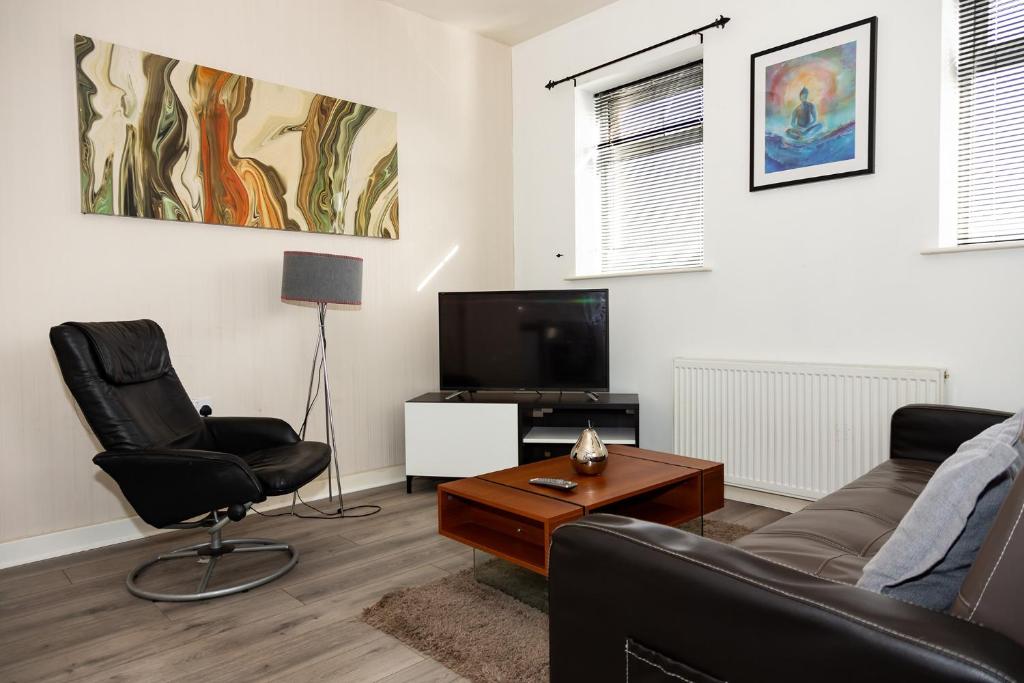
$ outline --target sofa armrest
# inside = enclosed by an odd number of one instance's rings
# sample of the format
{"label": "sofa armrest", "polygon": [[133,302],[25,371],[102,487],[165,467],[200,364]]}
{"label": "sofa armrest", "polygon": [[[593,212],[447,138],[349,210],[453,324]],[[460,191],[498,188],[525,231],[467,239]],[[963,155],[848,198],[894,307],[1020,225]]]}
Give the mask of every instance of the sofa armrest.
{"label": "sofa armrest", "polygon": [[258,502],[265,499],[261,485],[248,465],[234,454],[200,450],[155,448],[135,451],[107,451],[94,456],[93,461],[115,480],[128,501],[143,520],[155,527],[162,528],[227,506]]}
{"label": "sofa armrest", "polygon": [[917,459],[940,463],[954,453],[963,442],[975,436],[988,427],[1006,420],[1012,414],[1000,411],[944,405],[913,404],[899,408],[894,412],[891,423],[890,458],[900,458]]}
{"label": "sofa armrest", "polygon": [[595,514],[557,529],[550,552],[549,576],[551,679],[552,683],[626,681],[632,655],[626,645],[645,647],[645,663],[667,671],[669,661],[680,668],[662,680],[740,681],[1010,681],[1024,675],[1024,649],[1001,635],[965,621],[851,586],[824,580],[715,541],[672,528],[611,515]]}
{"label": "sofa armrest", "polygon": [[210,417],[204,418],[204,423],[218,450],[239,455],[245,455],[258,450],[297,443],[300,438],[288,423],[277,418],[259,417]]}

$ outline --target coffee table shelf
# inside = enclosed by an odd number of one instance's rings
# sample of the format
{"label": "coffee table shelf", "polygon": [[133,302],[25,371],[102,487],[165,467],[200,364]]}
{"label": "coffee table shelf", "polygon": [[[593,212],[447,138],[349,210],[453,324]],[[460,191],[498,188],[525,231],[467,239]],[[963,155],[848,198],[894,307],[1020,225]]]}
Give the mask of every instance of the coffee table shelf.
{"label": "coffee table shelf", "polygon": [[546,574],[548,545],[551,531],[560,524],[583,516],[583,510],[578,506],[525,492],[472,477],[438,486],[439,533],[470,546],[483,550],[538,573]]}
{"label": "coffee table shelf", "polygon": [[701,516],[700,477],[692,477],[665,488],[623,500],[600,509],[599,511],[671,526],[676,526]]}
{"label": "coffee table shelf", "polygon": [[526,541],[515,537],[510,534],[498,532],[479,523],[470,522],[450,526],[443,534],[455,540],[503,558],[537,572],[543,571],[545,566],[545,549],[542,543]]}

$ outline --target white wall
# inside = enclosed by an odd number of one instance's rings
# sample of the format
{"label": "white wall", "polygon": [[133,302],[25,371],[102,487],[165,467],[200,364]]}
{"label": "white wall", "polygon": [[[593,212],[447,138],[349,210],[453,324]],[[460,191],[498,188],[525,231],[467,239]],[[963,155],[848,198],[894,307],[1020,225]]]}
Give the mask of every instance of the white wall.
{"label": "white wall", "polygon": [[[1024,249],[922,256],[921,250],[938,244],[940,205],[953,199],[940,193],[941,4],[938,0],[860,0],[854,3],[820,2],[809,12],[798,12],[786,1],[624,0],[513,48],[515,279],[517,288],[607,286],[611,291],[612,390],[639,392],[645,447],[672,450],[671,359],[675,356],[934,366],[949,368],[948,398],[956,403],[1004,409],[1024,406]],[[721,13],[733,19],[725,29],[708,32],[705,42],[705,181],[707,261],[713,272],[619,278],[568,282],[573,246],[573,86],[545,90],[542,84],[710,22]],[[754,193],[748,192],[750,53],[874,15],[879,17],[876,174]]]}
{"label": "white wall", "polygon": [[[89,461],[97,448],[65,390],[46,337],[50,326],[63,321],[155,318],[165,329],[177,371],[192,395],[213,397],[218,415],[272,415],[299,422],[313,341],[315,310],[279,302],[281,251],[295,249],[351,254],[365,257],[364,303],[360,312],[330,311],[328,325],[342,470],[350,474],[403,463],[402,401],[437,386],[436,293],[440,289],[508,288],[512,284],[510,51],[504,46],[374,0],[187,0],[173,5],[132,0],[0,1],[0,125],[3,159],[0,170],[0,542],[123,518],[132,514],[106,476]],[[398,111],[402,237],[398,241],[302,234],[80,214],[73,36],[76,32],[116,43]],[[460,251],[421,292],[416,286],[456,244]]]}

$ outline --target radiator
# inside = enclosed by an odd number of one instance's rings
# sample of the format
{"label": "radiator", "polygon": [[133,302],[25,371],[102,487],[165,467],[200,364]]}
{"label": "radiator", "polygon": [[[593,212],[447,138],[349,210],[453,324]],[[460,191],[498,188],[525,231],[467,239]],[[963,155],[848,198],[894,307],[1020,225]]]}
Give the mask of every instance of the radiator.
{"label": "radiator", "polygon": [[726,484],[812,500],[834,491],[888,458],[890,418],[896,409],[909,403],[940,403],[944,400],[945,370],[936,368],[892,367],[681,359],[674,359],[674,440],[675,452],[725,463]]}

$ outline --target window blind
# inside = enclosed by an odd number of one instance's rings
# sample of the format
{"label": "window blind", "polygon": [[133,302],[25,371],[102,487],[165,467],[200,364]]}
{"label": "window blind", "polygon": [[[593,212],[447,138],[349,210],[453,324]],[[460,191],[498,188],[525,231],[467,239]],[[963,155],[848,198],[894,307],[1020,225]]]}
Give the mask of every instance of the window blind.
{"label": "window blind", "polygon": [[594,101],[599,135],[597,164],[600,198],[600,265],[602,273],[657,270],[702,266],[704,261],[703,118],[702,62],[696,62],[597,94]]}
{"label": "window blind", "polygon": [[959,98],[956,229],[957,244],[964,245],[1024,239],[1024,0],[960,0],[957,75]]}

